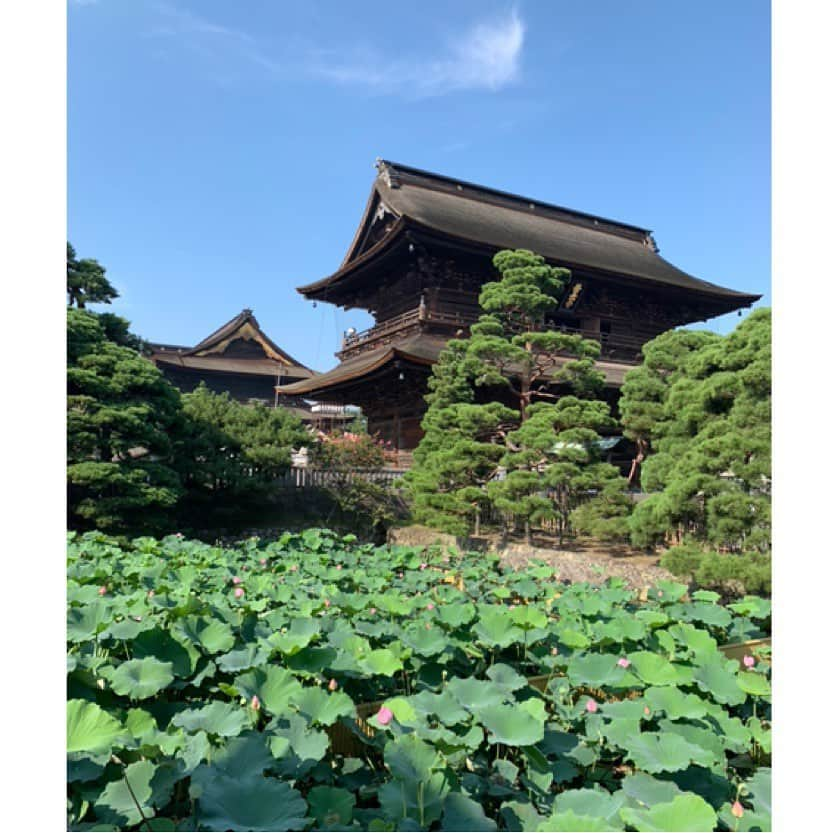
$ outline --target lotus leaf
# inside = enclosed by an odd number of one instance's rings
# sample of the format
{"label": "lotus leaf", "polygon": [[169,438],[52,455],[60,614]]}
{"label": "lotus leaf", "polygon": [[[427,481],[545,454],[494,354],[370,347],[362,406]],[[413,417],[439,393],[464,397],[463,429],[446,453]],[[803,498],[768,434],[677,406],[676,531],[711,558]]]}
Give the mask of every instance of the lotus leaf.
{"label": "lotus leaf", "polygon": [[250,724],[250,718],[242,707],[232,704],[215,701],[201,708],[191,709],[180,712],[172,718],[171,723],[193,733],[203,731],[210,735],[217,735],[225,737],[232,737],[238,735],[244,727]]}
{"label": "lotus leaf", "polygon": [[305,687],[299,693],[293,696],[291,702],[310,722],[324,726],[330,726],[342,717],[355,717],[355,705],[349,696],[342,692],[329,693],[323,689],[319,688]]}
{"label": "lotus leaf", "polygon": [[145,699],[153,696],[168,686],[174,680],[173,665],[169,662],[163,662],[152,657],[141,659],[129,660],[120,664],[111,677],[111,683],[114,691],[118,694],[128,696],[133,699]]}
{"label": "lotus leaf", "polygon": [[736,675],[730,672],[722,659],[715,659],[697,668],[694,673],[694,680],[701,690],[720,703],[731,705],[739,705],[745,701],[746,695],[740,687]]}
{"label": "lotus leaf", "polygon": [[128,739],[129,733],[121,723],[94,703],[78,700],[70,700],[67,704],[67,752],[109,753],[112,748]]}
{"label": "lotus leaf", "polygon": [[769,697],[771,694],[771,687],[768,680],[763,674],[752,672],[740,672],[737,677],[737,683],[740,689],[748,694],[758,697]]}
{"label": "lotus leaf", "polygon": [[485,707],[500,704],[505,698],[504,690],[496,683],[492,681],[486,681],[469,678],[455,677],[448,681],[447,689],[460,705],[473,714]]}
{"label": "lotus leaf", "polygon": [[[149,761],[138,761],[126,767],[122,777],[108,784],[96,801],[95,806],[96,814],[101,820],[129,826],[137,825],[145,818],[151,818],[156,814],[152,803],[154,792],[151,783],[157,772],[157,766]],[[166,803],[164,796],[160,796],[160,804]]]}
{"label": "lotus leaf", "polygon": [[228,624],[215,619],[210,619],[203,617],[189,616],[179,621],[175,626],[176,633],[186,640],[198,645],[208,654],[215,654],[229,651],[234,644],[234,636],[231,628]]}
{"label": "lotus leaf", "polygon": [[311,789],[307,795],[307,799],[310,811],[320,827],[347,826],[351,823],[356,802],[355,796],[347,790],[341,788],[325,786],[316,786]]}
{"label": "lotus leaf", "polygon": [[476,715],[481,723],[489,732],[487,739],[490,744],[500,743],[515,746],[528,746],[538,743],[544,739],[544,716],[531,713],[533,708],[521,708],[513,705],[497,704],[482,707],[477,710]]}
{"label": "lotus leaf", "polygon": [[625,749],[628,756],[638,768],[650,773],[671,772],[685,769],[693,762],[710,756],[705,750],[688,742],[682,737],[676,734],[666,735],[645,732],[629,737],[623,744],[619,738],[616,742]]}
{"label": "lotus leaf", "polygon": [[198,817],[202,828],[214,831],[236,830],[259,831],[281,831],[302,830],[306,825],[307,805],[299,792],[282,781],[257,775],[247,774],[230,775],[221,770],[206,769],[195,772],[192,783],[192,794],[196,794],[198,805]]}
{"label": "lotus leaf", "polygon": [[638,831],[665,831],[669,833],[673,831],[712,831],[717,823],[717,816],[711,806],[698,795],[686,794],[677,796],[670,802],[656,804],[649,808],[622,808],[621,815],[623,820]]}
{"label": "lotus leaf", "polygon": [[260,668],[250,671],[236,677],[233,683],[242,696],[249,700],[256,695],[265,709],[273,715],[283,715],[288,711],[293,698],[299,696],[301,691],[301,684],[288,670],[275,666],[266,666],[266,669]]}
{"label": "lotus leaf", "polygon": [[451,793],[446,798],[443,810],[442,821],[442,831],[497,831],[497,824],[486,816],[481,805],[462,793]]}

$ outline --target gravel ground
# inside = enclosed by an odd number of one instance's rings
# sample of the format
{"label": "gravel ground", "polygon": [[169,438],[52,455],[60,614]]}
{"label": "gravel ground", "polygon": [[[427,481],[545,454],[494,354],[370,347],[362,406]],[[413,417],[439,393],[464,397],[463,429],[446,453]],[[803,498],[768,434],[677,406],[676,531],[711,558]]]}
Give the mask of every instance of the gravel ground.
{"label": "gravel ground", "polygon": [[585,581],[595,584],[600,584],[610,577],[621,577],[632,589],[645,589],[660,580],[675,580],[673,575],[659,566],[659,556],[649,556],[642,554],[612,555],[599,550],[576,551],[525,546],[521,544],[511,544],[501,553],[501,563],[506,566],[517,568],[525,566],[531,559],[539,559],[555,567],[560,581],[579,582]]}
{"label": "gravel ground", "polygon": [[601,584],[609,577],[622,577],[632,589],[643,589],[661,580],[675,580],[671,573],[659,566],[659,556],[647,554],[624,545],[602,545],[595,543],[571,543],[566,547],[559,547],[556,540],[536,539],[533,546],[511,541],[505,548],[499,548],[497,540],[485,538],[462,541],[423,526],[415,525],[391,530],[389,542],[415,546],[428,546],[432,544],[500,553],[502,565],[515,568],[524,567],[531,559],[538,559],[552,565],[557,569],[560,580],[574,582],[586,581],[595,584]]}

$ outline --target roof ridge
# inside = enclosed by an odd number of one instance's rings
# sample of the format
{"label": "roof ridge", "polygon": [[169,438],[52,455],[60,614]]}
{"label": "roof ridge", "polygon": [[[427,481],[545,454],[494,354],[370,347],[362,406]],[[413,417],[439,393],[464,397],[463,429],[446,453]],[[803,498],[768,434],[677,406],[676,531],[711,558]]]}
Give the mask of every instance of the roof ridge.
{"label": "roof ridge", "polygon": [[411,177],[422,182],[411,180],[410,184],[429,188],[439,183],[455,186],[457,190],[470,189],[469,193],[462,195],[473,200],[482,195],[497,198],[507,207],[528,213],[537,209],[544,209],[543,214],[554,212],[563,220],[585,226],[634,239],[634,232],[638,233],[654,250],[659,252],[650,229],[544,201],[501,190],[453,177],[378,158],[375,164],[379,172],[376,178],[382,178],[390,188],[398,188]]}

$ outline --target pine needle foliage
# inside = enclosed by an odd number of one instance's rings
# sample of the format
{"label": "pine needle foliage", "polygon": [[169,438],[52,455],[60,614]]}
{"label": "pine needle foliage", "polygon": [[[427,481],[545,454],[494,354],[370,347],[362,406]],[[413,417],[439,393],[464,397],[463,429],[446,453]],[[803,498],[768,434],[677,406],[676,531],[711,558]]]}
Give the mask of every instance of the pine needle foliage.
{"label": "pine needle foliage", "polygon": [[454,534],[479,533],[480,517],[491,507],[522,524],[528,540],[534,524],[553,519],[563,535],[578,505],[594,501],[597,512],[584,511],[582,532],[604,527],[605,534],[622,533],[626,502],[613,497],[625,484],[615,468],[601,461],[598,432],[614,427],[608,405],[599,399],[604,375],[594,367],[601,347],[598,342],[552,329],[547,316],[557,308],[570,276],[569,270],[548,266],[542,257],[525,250],[499,251],[492,260],[501,278],[483,285],[479,301],[484,312],[472,327],[468,338],[449,341],[429,379],[428,410],[423,421],[424,436],[414,455],[415,464],[407,479],[416,520]]}

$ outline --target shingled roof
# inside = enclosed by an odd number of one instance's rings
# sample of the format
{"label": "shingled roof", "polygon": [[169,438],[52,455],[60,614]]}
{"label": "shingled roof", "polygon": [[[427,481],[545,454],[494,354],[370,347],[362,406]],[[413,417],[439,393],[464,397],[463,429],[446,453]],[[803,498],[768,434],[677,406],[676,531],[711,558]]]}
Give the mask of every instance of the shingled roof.
{"label": "shingled roof", "polygon": [[[362,221],[346,256],[338,271],[326,278],[297,288],[299,292],[309,297],[323,298],[322,292],[348,281],[352,273],[395,244],[410,230],[438,234],[448,239],[494,251],[506,248],[525,248],[540,254],[552,263],[570,268],[596,270],[612,276],[681,289],[728,302],[735,308],[753,303],[761,296],[735,291],[700,279],[681,270],[660,256],[650,230],[387,161],[377,162],[378,171]],[[368,236],[375,220],[383,211],[392,214],[395,220],[381,239],[368,246]]]}
{"label": "shingled roof", "polygon": [[[189,369],[252,375],[308,379],[316,374],[303,365],[279,347],[264,333],[250,309],[245,309],[191,348],[160,344],[151,344],[151,359],[155,362]],[[258,357],[253,356],[225,355],[225,351],[231,343],[239,339],[257,342],[263,350],[263,355]]]}
{"label": "shingled roof", "polygon": [[[300,381],[278,387],[278,391],[282,394],[301,396],[321,395],[332,389],[346,384],[354,380],[361,379],[395,361],[402,360],[416,364],[430,366],[436,363],[447,342],[445,338],[425,333],[420,333],[402,341],[380,347],[346,360],[331,370]],[[621,386],[625,374],[633,365],[602,360],[598,360],[595,367],[604,373],[606,384],[615,387]],[[556,363],[557,368],[573,359],[565,356]]]}

